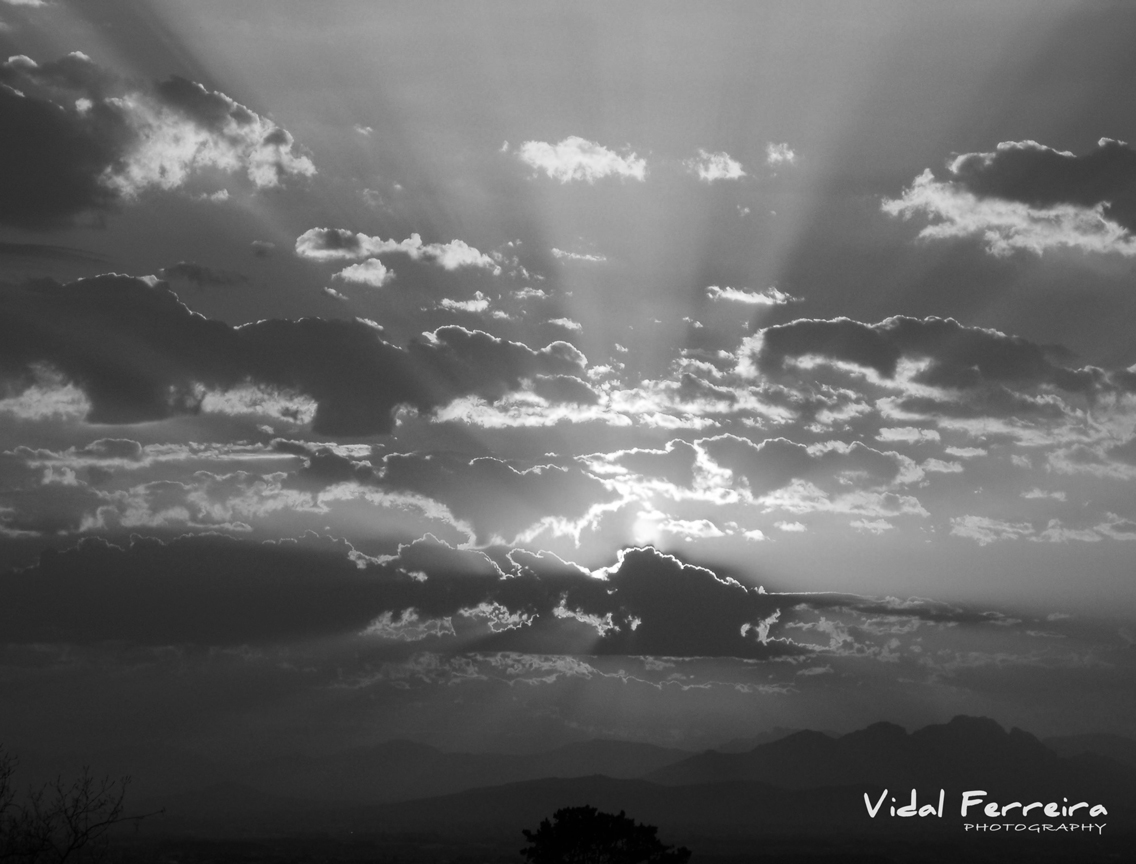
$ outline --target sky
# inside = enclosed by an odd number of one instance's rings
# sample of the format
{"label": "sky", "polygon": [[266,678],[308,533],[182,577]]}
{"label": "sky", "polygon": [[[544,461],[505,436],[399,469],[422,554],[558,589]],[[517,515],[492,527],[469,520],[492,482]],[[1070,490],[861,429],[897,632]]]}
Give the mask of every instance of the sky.
{"label": "sky", "polygon": [[1136,338],[1136,122],[1130,109],[1136,8],[1112,2],[431,3],[0,1],[0,441],[0,740],[33,755],[178,748],[224,760],[291,752],[322,753],[404,737],[455,750],[528,750],[596,736],[700,748],[779,725],[845,732],[879,719],[913,726],[976,713],[1044,735],[1136,731]]}

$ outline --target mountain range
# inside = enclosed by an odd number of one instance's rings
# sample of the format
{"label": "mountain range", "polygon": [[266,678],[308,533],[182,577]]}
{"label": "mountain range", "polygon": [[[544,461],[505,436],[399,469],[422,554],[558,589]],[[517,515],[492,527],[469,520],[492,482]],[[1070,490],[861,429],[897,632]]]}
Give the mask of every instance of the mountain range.
{"label": "mountain range", "polygon": [[[146,832],[206,836],[267,836],[325,832],[347,836],[478,836],[514,846],[521,828],[532,827],[561,807],[586,804],[660,826],[662,834],[707,848],[758,837],[852,835],[921,838],[962,835],[961,796],[964,790],[984,790],[986,802],[1083,801],[1107,807],[1107,817],[1078,819],[1107,823],[1111,838],[1136,826],[1136,767],[1090,750],[1095,740],[1079,741],[1080,752],[1063,756],[1029,733],[1016,728],[1007,731],[990,719],[962,716],[909,733],[895,724],[881,723],[838,737],[803,729],[737,754],[709,751],[697,754],[629,742],[590,741],[534,755],[458,754],[400,741],[323,757],[296,757],[253,763],[242,778],[149,802],[145,809],[165,808],[165,814],[147,822]],[[937,804],[940,789],[944,790],[944,817],[903,819],[889,814],[889,807],[908,804],[914,788],[920,805]],[[966,821],[990,821],[975,807]],[[884,802],[873,819],[866,803]],[[1006,821],[1023,821],[1013,813]]]}

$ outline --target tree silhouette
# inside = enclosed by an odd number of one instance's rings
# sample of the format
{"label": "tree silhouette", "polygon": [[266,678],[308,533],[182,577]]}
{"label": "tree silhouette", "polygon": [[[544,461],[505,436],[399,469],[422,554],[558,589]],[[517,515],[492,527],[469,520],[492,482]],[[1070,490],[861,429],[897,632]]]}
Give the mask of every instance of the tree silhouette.
{"label": "tree silhouette", "polygon": [[114,826],[132,822],[136,825],[148,815],[124,816],[124,803],[129,777],[114,780],[108,777],[97,779],[86,765],[74,782],[68,783],[59,777],[37,789],[31,788],[22,799],[17,799],[13,779],[17,760],[0,746],[0,862],[17,862],[21,864],[57,864],[101,861],[106,857],[109,841],[108,833]]}
{"label": "tree silhouette", "polygon": [[551,823],[545,818],[536,831],[522,830],[529,845],[520,852],[532,864],[686,864],[692,853],[684,847],[665,846],[656,836],[657,827],[635,823],[622,811],[617,815],[600,812],[589,806],[562,808],[553,815]]}

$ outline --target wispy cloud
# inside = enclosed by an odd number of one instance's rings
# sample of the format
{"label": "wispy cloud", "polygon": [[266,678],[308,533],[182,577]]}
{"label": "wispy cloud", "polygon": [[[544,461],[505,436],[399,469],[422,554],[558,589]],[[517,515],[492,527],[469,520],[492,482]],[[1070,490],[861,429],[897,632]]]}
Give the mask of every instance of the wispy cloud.
{"label": "wispy cloud", "polygon": [[714,300],[721,300],[752,305],[765,305],[769,306],[782,305],[794,302],[799,302],[800,298],[796,298],[773,287],[757,292],[731,287],[722,287],[711,285],[706,290],[709,297]]}

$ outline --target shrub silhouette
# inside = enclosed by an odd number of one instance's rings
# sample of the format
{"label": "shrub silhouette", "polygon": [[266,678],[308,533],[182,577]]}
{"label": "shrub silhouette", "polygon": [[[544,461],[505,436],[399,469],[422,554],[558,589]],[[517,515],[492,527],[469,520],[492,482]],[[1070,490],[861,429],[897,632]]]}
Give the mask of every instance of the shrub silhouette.
{"label": "shrub silhouette", "polygon": [[530,844],[520,852],[532,864],[686,864],[692,853],[684,847],[665,846],[656,836],[657,827],[634,823],[623,811],[616,815],[600,812],[589,806],[562,808],[553,815],[551,823],[545,818],[536,831],[523,830],[524,835]]}
{"label": "shrub silhouette", "polygon": [[0,746],[0,862],[17,862],[21,864],[61,864],[65,862],[95,862],[105,860],[108,850],[108,833],[114,826],[130,822],[137,823],[148,815],[124,816],[124,800],[129,777],[114,780],[108,777],[97,779],[86,766],[77,779],[69,784],[60,777],[37,789],[31,788],[21,800],[17,798],[13,781],[16,759]]}

